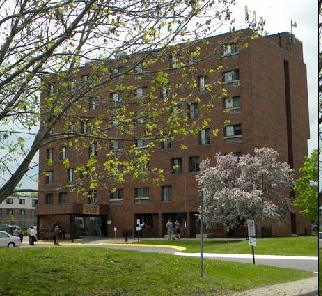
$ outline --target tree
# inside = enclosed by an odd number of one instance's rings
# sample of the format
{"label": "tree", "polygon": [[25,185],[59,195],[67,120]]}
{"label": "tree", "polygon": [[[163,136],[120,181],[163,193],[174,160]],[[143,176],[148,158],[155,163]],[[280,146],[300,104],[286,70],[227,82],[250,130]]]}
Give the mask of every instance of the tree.
{"label": "tree", "polygon": [[[213,29],[226,22],[233,24],[229,7],[234,4],[234,0],[202,1],[161,0],[107,1],[92,0],[68,1],[35,0],[11,1],[0,0],[0,29],[2,33],[0,37],[0,118],[1,125],[0,136],[0,170],[2,174],[0,186],[0,202],[15,191],[33,191],[19,186],[22,178],[38,165],[35,157],[40,148],[53,142],[58,141],[80,149],[97,143],[100,147],[106,146],[108,141],[116,141],[122,138],[126,141],[134,137],[133,119],[146,120],[145,114],[135,114],[125,107],[119,108],[116,114],[109,113],[103,118],[89,119],[86,123],[89,127],[86,134],[71,131],[70,125],[75,122],[80,123],[86,116],[84,106],[94,98],[96,104],[103,106],[106,99],[101,91],[103,85],[107,88],[127,92],[128,97],[133,97],[133,87],[123,83],[133,78],[133,70],[142,65],[157,62],[160,57],[150,54],[170,49],[176,55],[175,43],[204,37],[214,33]],[[154,140],[159,139],[171,130],[171,137],[181,137],[193,132],[209,121],[207,114],[193,127],[188,127],[185,120],[180,120],[183,112],[178,107],[181,101],[190,99],[180,97],[179,89],[184,86],[177,85],[173,91],[175,97],[161,108],[151,94],[147,94],[149,105],[145,102],[135,103],[150,109],[148,120],[145,124],[145,135]],[[130,145],[128,153],[122,163],[114,154],[108,156],[103,167],[98,168],[93,157],[86,165],[76,168],[91,176],[90,188],[95,188],[99,179],[105,178],[97,172],[105,171],[107,175],[116,175],[117,169],[121,164],[127,173],[142,177],[142,165],[147,164],[151,150],[141,154]],[[112,117],[116,118],[117,124],[122,132],[117,137],[102,123]],[[167,73],[161,69],[151,88],[167,86]],[[80,65],[86,65],[91,68],[91,76],[81,78]],[[217,85],[210,100],[214,100],[222,94],[223,90]],[[179,63],[182,75],[190,76],[184,65]],[[186,88],[197,83],[186,78]],[[118,69],[113,68],[113,61],[117,61]],[[119,181],[123,180],[123,174],[118,174]],[[154,174],[161,175],[156,167]],[[160,118],[167,118],[165,122],[160,122]],[[79,179],[78,186],[82,186],[83,182]],[[115,83],[115,79],[121,79],[120,83]],[[64,163],[68,168],[68,159]],[[212,105],[211,101],[205,109]]]}
{"label": "tree", "polygon": [[200,166],[200,171],[196,178],[200,189],[203,193],[204,203],[204,216],[207,227],[212,227],[218,223],[225,225],[229,229],[239,226],[244,223],[246,219],[252,219],[258,222],[277,219],[282,220],[289,211],[290,200],[287,196],[291,190],[292,184],[292,171],[287,163],[278,161],[279,156],[278,152],[270,148],[263,148],[259,149],[255,149],[253,156],[248,154],[239,157],[231,153],[224,156],[219,154],[215,158],[216,162],[215,166],[210,166],[210,159],[203,161]]}
{"label": "tree", "polygon": [[312,221],[318,221],[318,150],[316,149],[312,151],[312,152],[310,157],[305,157],[305,160],[302,166],[299,170],[301,176],[295,180],[295,186],[296,198],[293,202],[294,206],[298,207],[303,215],[304,216]]}

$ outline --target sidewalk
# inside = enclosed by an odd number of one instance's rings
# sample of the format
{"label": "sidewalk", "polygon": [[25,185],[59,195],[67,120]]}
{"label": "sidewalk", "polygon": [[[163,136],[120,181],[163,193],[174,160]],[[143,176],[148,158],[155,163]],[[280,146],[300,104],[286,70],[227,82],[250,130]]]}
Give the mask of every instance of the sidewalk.
{"label": "sidewalk", "polygon": [[310,277],[310,278],[297,281],[280,284],[249,290],[242,292],[233,294],[233,296],[291,296],[318,296],[318,276]]}

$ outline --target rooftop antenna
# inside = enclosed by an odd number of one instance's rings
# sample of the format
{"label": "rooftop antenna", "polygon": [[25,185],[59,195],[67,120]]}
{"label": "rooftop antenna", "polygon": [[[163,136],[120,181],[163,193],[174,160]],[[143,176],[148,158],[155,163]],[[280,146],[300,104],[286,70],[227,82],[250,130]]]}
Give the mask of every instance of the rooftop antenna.
{"label": "rooftop antenna", "polygon": [[294,23],[291,19],[291,41],[294,46],[295,42],[295,36],[293,34],[293,29],[292,31],[293,26],[295,28],[297,28],[297,22],[295,21]]}
{"label": "rooftop antenna", "polygon": [[247,25],[253,29],[255,28],[256,24],[256,11],[252,11],[253,14],[252,19],[253,20],[250,20],[250,16],[249,11],[247,6],[245,6],[245,21],[246,25]]}

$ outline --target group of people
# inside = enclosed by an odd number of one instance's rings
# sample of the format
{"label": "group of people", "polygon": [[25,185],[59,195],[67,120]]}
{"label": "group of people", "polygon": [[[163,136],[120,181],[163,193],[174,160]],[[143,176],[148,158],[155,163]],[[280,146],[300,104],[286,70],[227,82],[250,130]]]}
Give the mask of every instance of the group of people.
{"label": "group of people", "polygon": [[170,240],[180,239],[181,233],[181,225],[179,221],[177,219],[174,224],[170,219],[169,219],[167,223],[166,222],[166,226],[168,238]]}

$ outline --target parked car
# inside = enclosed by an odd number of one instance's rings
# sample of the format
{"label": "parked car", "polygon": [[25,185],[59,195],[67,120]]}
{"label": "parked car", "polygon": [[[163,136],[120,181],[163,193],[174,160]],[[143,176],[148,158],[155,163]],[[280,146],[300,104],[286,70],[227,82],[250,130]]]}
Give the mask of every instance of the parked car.
{"label": "parked car", "polygon": [[0,231],[0,247],[16,247],[21,245],[21,242],[19,237],[17,236],[13,236],[8,233],[9,232],[4,231]]}

